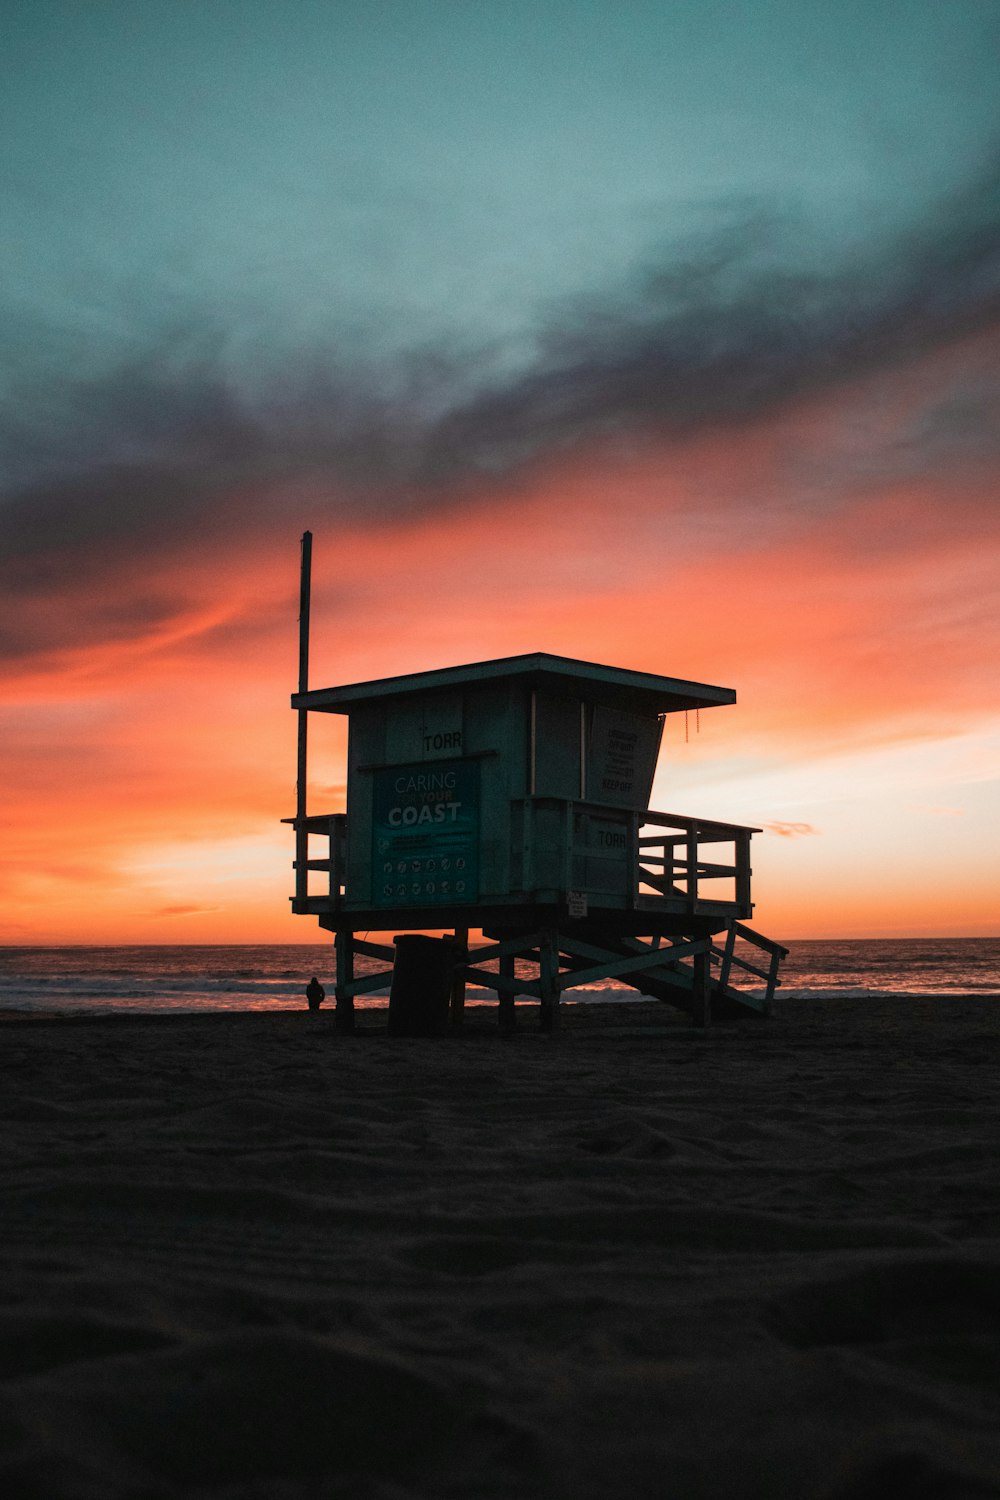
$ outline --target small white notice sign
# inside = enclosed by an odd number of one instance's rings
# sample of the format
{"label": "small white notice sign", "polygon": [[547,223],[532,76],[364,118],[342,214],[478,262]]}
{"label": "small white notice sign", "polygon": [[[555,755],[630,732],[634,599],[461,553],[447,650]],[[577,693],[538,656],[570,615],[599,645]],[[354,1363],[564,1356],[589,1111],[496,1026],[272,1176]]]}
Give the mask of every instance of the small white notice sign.
{"label": "small white notice sign", "polygon": [[586,918],[588,911],[588,898],[586,892],[570,891],[567,895],[567,910],[569,918]]}

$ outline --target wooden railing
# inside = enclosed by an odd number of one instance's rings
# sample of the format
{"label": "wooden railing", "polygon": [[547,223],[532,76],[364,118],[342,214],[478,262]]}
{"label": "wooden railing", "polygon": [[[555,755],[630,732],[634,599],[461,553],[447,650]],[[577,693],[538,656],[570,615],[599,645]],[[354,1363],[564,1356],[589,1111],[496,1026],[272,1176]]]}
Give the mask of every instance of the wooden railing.
{"label": "wooden railing", "polygon": [[[640,818],[643,830],[658,825],[661,831],[654,833],[642,833],[637,837],[636,860],[639,892],[644,887],[662,896],[683,899],[690,910],[704,900],[729,901],[749,916],[751,909],[750,880],[751,876],[750,843],[754,828],[697,818],[649,811]],[[728,858],[705,858],[704,850],[710,845],[715,856],[719,845],[731,845]],[[719,882],[727,882],[728,893],[720,889]]]}
{"label": "wooden railing", "polygon": [[[516,876],[510,875],[510,894],[551,891],[558,897],[578,889],[591,889],[595,906],[605,894],[611,907],[659,909],[727,916],[750,916],[750,845],[753,828],[653,811],[634,813],[580,800],[530,796],[513,803]],[[327,909],[338,909],[345,898],[347,815],[342,813],[285,820],[296,828],[294,909],[304,912],[310,899],[322,901]],[[597,888],[579,876],[587,860],[599,864],[603,876]],[[614,833],[612,853],[593,842],[595,826]],[[310,857],[310,839],[323,836],[328,843],[323,857]],[[328,873],[325,891],[310,888],[310,872]],[[730,953],[729,965],[739,961]]]}
{"label": "wooden railing", "polygon": [[[577,876],[583,862],[590,860],[602,864],[608,884],[601,886],[616,904],[628,906],[662,905],[687,912],[728,907],[728,914],[749,916],[752,911],[750,845],[755,828],[653,811],[634,813],[591,802],[536,796],[515,801],[515,838],[520,846],[520,885],[527,893],[542,889],[566,892],[589,885]],[[621,847],[614,856],[593,843],[594,827],[621,833]]]}
{"label": "wooden railing", "polygon": [[[294,905],[295,909],[304,911],[311,893],[309,875],[310,871],[324,871],[329,873],[328,889],[324,894],[332,908],[338,907],[343,899],[346,874],[346,844],[347,814],[315,815],[299,819],[286,819],[296,830],[295,886]],[[327,840],[328,853],[323,858],[310,858],[309,853],[309,840],[311,836],[321,836]]]}

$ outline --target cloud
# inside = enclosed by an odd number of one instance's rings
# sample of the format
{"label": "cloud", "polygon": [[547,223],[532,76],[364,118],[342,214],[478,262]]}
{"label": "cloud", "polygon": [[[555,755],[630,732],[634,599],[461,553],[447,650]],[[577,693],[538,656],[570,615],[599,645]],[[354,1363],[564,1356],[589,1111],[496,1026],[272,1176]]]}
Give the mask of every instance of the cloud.
{"label": "cloud", "polygon": [[[77,524],[107,540],[123,529],[154,537],[195,522],[199,504],[245,483],[319,472],[351,496],[381,494],[380,506],[394,511],[411,503],[416,491],[431,504],[437,488],[516,468],[542,451],[624,429],[679,434],[753,418],[801,394],[897,363],[968,330],[996,323],[1000,305],[1000,192],[995,164],[901,236],[839,256],[799,222],[749,203],[719,206],[716,226],[683,243],[667,244],[620,287],[539,310],[527,353],[429,344],[390,357],[359,358],[356,342],[336,339],[271,358],[240,334],[244,314],[197,311],[137,329],[129,354],[88,373],[77,336],[67,333],[60,367],[58,329],[21,339],[21,361],[3,412],[14,537],[30,551]],[[30,373],[33,350],[46,346],[44,381]],[[950,432],[968,422],[958,410],[946,421]]]}
{"label": "cloud", "polygon": [[173,918],[206,915],[218,912],[224,909],[219,906],[207,906],[178,904],[165,906],[150,911],[146,915],[159,918]]}
{"label": "cloud", "polygon": [[[182,597],[129,595],[109,598],[106,594],[88,599],[83,609],[77,586],[80,582],[79,565],[65,579],[61,603],[46,601],[40,609],[29,596],[38,591],[38,581],[20,580],[20,590],[30,595],[0,623],[0,658],[12,663],[62,648],[69,643],[77,650],[91,642],[110,643],[130,641],[174,628],[190,608]],[[53,588],[52,573],[46,576],[46,589]]]}
{"label": "cloud", "polygon": [[[638,430],[675,436],[745,422],[795,399],[899,364],[1000,319],[1000,175],[994,167],[905,235],[831,268],[809,263],[812,251],[797,268],[781,222],[759,215],[735,222],[682,255],[650,264],[616,300],[582,299],[548,322],[536,366],[506,386],[477,397],[445,417],[427,437],[424,472],[443,475],[471,468],[492,471],[517,465],[540,450],[608,433]],[[969,434],[969,416],[960,409],[944,420],[946,439],[955,439],[955,417]]]}
{"label": "cloud", "polygon": [[807,822],[770,821],[763,825],[765,830],[783,838],[790,839],[819,834],[819,829]]}

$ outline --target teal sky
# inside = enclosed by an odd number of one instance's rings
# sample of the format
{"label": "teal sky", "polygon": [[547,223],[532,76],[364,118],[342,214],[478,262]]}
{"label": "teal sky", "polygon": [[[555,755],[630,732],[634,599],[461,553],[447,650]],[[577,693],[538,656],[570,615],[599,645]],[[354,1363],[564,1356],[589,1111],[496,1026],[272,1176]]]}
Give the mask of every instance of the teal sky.
{"label": "teal sky", "polygon": [[616,300],[644,266],[690,258],[745,225],[776,225],[768,254],[826,269],[937,214],[952,193],[979,175],[996,144],[1000,11],[994,0],[728,3],[560,3],[556,0],[365,4],[197,0],[145,3],[7,0],[2,48],[3,276],[9,312],[21,315],[27,365],[71,358],[78,368],[115,358],[166,327],[210,320],[220,329],[229,363],[252,385],[266,365],[335,339],[341,356],[363,361],[432,344],[484,350],[505,365],[531,362],[540,332],[576,294]]}
{"label": "teal sky", "polygon": [[[192,496],[240,481],[322,484],[375,497],[380,511],[437,503],[439,491],[601,433],[685,430],[754,413],[993,319],[998,292],[1000,7],[995,0],[840,0],[840,4],[529,0],[297,0],[282,7],[260,0],[7,0],[0,57],[0,303],[6,380],[0,392],[1,462],[17,549],[43,553],[70,513],[79,536],[97,487],[108,498],[94,513],[95,536],[148,528],[151,507],[117,495],[123,466],[151,467],[162,501],[155,509],[156,539],[180,541],[190,526]],[[964,390],[929,425],[953,441],[952,409],[981,401]]]}

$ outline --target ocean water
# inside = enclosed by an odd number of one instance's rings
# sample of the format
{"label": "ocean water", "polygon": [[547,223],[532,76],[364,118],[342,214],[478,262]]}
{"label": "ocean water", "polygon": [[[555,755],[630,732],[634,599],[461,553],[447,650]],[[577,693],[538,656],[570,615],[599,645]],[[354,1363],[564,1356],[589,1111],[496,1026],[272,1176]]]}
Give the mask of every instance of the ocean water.
{"label": "ocean water", "polygon": [[[304,988],[313,973],[319,976],[332,1000],[334,973],[332,941],[320,944],[216,946],[0,947],[0,1009],[91,1013],[292,1009],[305,1007]],[[782,967],[782,995],[818,1000],[835,995],[864,996],[899,995],[942,996],[961,994],[1000,995],[1000,938],[982,939],[938,939],[803,941],[789,943],[790,955]],[[637,992],[609,982],[586,988],[587,1001],[638,999]],[[359,1007],[385,1006],[386,991],[358,998]],[[469,989],[469,1003],[495,1003],[495,995]],[[358,959],[358,972],[380,968],[375,962]]]}

